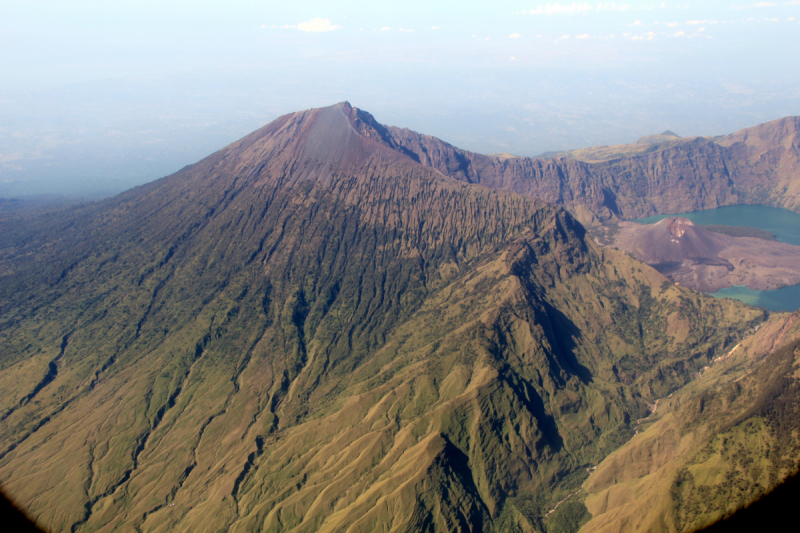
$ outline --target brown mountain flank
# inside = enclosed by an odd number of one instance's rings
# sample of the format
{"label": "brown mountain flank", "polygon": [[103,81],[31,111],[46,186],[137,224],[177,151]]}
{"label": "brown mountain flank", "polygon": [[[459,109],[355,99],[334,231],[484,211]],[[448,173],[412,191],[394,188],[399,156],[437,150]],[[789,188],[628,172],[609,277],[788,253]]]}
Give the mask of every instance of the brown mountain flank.
{"label": "brown mountain flank", "polygon": [[[577,161],[477,156],[421,134],[383,126],[367,113],[345,103],[285,115],[231,145],[169,176],[100,202],[37,214],[21,211],[0,217],[0,483],[12,499],[49,531],[180,531],[371,532],[375,531],[556,532],[637,523],[657,531],[690,531],[747,504],[799,469],[795,414],[800,408],[796,315],[774,314],[735,301],[713,298],[670,283],[662,274],[624,252],[596,245],[568,210],[534,197],[539,190],[570,206],[593,206],[620,213],[632,206],[656,210],[656,201],[634,195],[647,190],[651,179]],[[720,144],[694,140],[632,162],[661,176],[661,164],[675,163],[663,181],[691,189],[679,166],[711,179],[725,152]],[[675,222],[661,241],[690,240],[694,250],[713,249],[720,241]],[[695,190],[712,191],[714,182],[700,182]]]}
{"label": "brown mountain flank", "polygon": [[726,148],[726,161],[738,187],[747,193],[748,200],[753,203],[762,203],[786,208],[800,213],[800,117],[787,117],[735,133],[715,140],[717,144]]}
{"label": "brown mountain flank", "polygon": [[702,292],[714,292],[722,288],[734,285],[744,285],[755,290],[767,290],[800,283],[800,247],[774,241],[749,237],[736,237],[709,231],[684,218],[670,217],[654,224],[645,225],[628,222],[620,223],[618,232],[615,236],[612,246],[628,252],[653,267],[673,281]]}

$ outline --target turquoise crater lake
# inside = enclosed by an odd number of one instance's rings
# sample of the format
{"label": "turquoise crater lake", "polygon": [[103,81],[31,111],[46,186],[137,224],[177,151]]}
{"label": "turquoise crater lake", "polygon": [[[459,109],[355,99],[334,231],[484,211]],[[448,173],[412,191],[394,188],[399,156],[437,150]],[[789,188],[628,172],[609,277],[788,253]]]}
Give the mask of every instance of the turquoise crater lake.
{"label": "turquoise crater lake", "polygon": [[[651,224],[668,217],[679,216],[690,220],[698,225],[714,225],[743,226],[761,229],[773,233],[780,242],[800,246],[800,215],[790,210],[760,205],[739,205],[688,213],[658,215],[634,220],[633,222]],[[742,286],[736,286],[723,289],[710,294],[715,297],[734,298],[749,304],[764,307],[772,311],[793,311],[800,308],[800,284],[767,291],[755,291]]]}

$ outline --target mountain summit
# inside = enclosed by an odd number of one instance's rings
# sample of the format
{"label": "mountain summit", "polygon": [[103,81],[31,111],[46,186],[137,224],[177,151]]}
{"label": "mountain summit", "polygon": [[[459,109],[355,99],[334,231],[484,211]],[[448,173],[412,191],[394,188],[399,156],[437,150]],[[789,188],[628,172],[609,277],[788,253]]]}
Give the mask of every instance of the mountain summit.
{"label": "mountain summit", "polygon": [[[4,490],[51,531],[573,531],[609,517],[583,490],[610,491],[633,470],[616,476],[604,462],[618,450],[661,436],[645,428],[659,400],[693,398],[697,374],[744,343],[735,371],[743,374],[796,334],[794,321],[728,300],[715,300],[671,284],[659,273],[622,252],[597,247],[567,210],[534,198],[471,183],[479,163],[501,168],[555,169],[576,164],[474,158],[440,140],[378,124],[369,114],[344,103],[287,115],[180,172],[105,201],[40,216],[0,221],[0,476]],[[731,494],[720,507],[676,514],[666,505],[647,524],[698,525],[749,501],[750,492]],[[687,458],[708,441],[707,421],[697,419]],[[689,506],[701,499],[685,484],[674,500]],[[730,412],[716,420],[723,424],[744,413],[732,399]],[[658,498],[670,502],[671,471]],[[748,395],[778,382],[758,379]],[[793,352],[781,360],[791,373]],[[759,436],[773,438],[766,421]],[[588,478],[596,467],[606,478]]]}
{"label": "mountain summit", "polygon": [[669,130],[667,130],[659,134],[644,136],[637,140],[635,144],[653,144],[667,142],[676,140],[681,138],[680,136]]}
{"label": "mountain summit", "polygon": [[[203,169],[215,168],[217,173],[246,178],[249,183],[256,184],[259,176],[275,175],[278,180],[290,179],[292,183],[281,181],[279,185],[288,186],[298,181],[317,180],[327,181],[335,169],[346,169],[363,166],[369,161],[387,163],[403,160],[403,155],[376,140],[375,131],[358,118],[358,113],[347,101],[333,106],[285,115],[197,164]],[[205,171],[197,169],[195,173]]]}

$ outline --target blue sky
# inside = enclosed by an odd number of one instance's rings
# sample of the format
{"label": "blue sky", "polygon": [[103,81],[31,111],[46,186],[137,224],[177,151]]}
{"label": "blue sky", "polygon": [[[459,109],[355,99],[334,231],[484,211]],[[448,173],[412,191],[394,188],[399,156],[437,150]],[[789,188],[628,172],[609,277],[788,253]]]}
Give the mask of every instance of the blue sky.
{"label": "blue sky", "polygon": [[682,135],[721,134],[784,116],[800,114],[800,0],[765,2],[420,2],[213,2],[89,1],[67,2],[0,0],[0,196],[53,192],[78,193],[99,189],[113,191],[163,176],[210,153],[284,113],[346,100],[373,113],[379,121],[435,135],[461,147],[485,153],[504,151],[522,155],[594,145],[630,142],[643,135],[670,129]]}

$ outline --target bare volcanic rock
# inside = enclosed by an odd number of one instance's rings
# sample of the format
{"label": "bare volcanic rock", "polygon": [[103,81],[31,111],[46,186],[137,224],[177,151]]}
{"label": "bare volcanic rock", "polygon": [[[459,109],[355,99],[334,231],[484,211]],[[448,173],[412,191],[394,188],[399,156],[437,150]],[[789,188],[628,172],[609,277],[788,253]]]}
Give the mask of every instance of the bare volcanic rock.
{"label": "bare volcanic rock", "polygon": [[488,156],[459,149],[439,139],[404,129],[387,127],[381,139],[388,146],[395,147],[421,163],[459,180],[512,191],[532,196],[576,210],[583,205],[602,219],[613,217],[631,218],[659,213],[679,212],[719,207],[741,202],[742,198],[726,168],[724,148],[707,139],[695,138],[664,143],[644,152],[636,151],[632,155],[607,161],[589,162],[567,157],[548,159],[521,157]]}
{"label": "bare volcanic rock", "polygon": [[764,203],[800,211],[800,146],[799,142],[800,117],[790,117],[743,130],[730,136],[715,138],[695,137],[681,138],[669,131],[645,138],[638,144],[593,148],[561,153],[552,158],[509,157],[503,154],[488,156],[457,148],[439,139],[403,128],[379,125],[366,111],[354,110],[355,118],[372,132],[372,138],[420,163],[458,180],[509,190],[563,205],[574,212],[586,207],[601,220],[616,217],[626,219],[665,213],[686,212],[744,203]]}
{"label": "bare volcanic rock", "polygon": [[745,285],[754,290],[765,290],[800,283],[800,247],[778,242],[749,237],[736,237],[713,232],[697,226],[687,219],[678,217],[670,217],[650,226],[626,222],[621,223],[619,232],[615,237],[613,246],[628,252],[652,266],[676,282],[700,291],[711,292],[733,285]]}
{"label": "bare volcanic rock", "polygon": [[726,161],[739,189],[747,193],[748,201],[752,203],[764,203],[800,212],[800,117],[788,117],[745,129],[731,135],[716,139],[717,144],[726,148]]}
{"label": "bare volcanic rock", "polygon": [[[625,227],[636,231],[621,232],[616,243],[624,250],[632,252],[638,257],[649,264],[657,266],[681,263],[687,260],[699,262],[717,262],[732,269],[732,265],[728,265],[718,260],[719,252],[726,247],[723,236],[697,227],[690,220],[679,217],[669,217],[655,224],[640,226],[626,223]],[[667,266],[661,266],[662,270],[667,270]]]}

